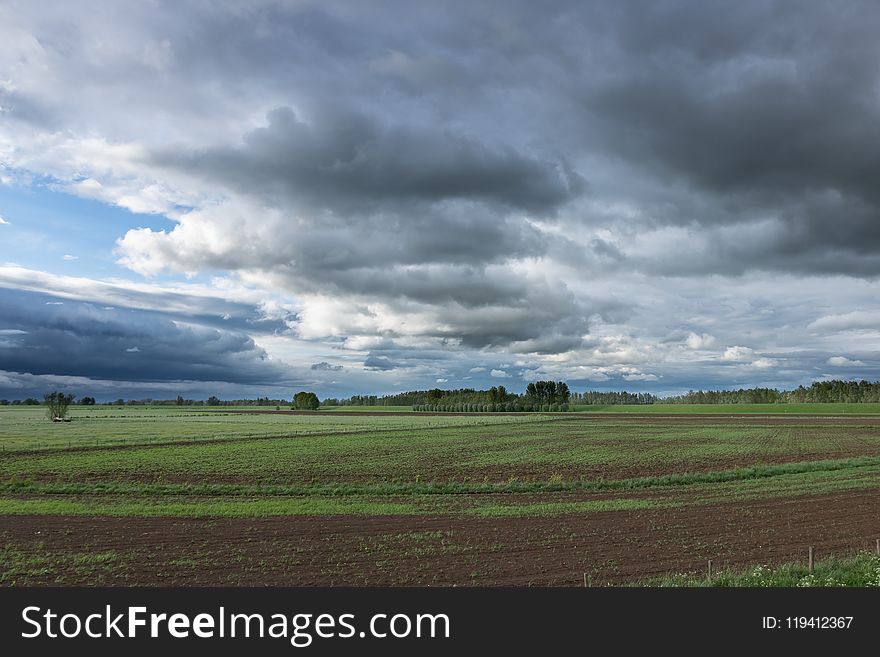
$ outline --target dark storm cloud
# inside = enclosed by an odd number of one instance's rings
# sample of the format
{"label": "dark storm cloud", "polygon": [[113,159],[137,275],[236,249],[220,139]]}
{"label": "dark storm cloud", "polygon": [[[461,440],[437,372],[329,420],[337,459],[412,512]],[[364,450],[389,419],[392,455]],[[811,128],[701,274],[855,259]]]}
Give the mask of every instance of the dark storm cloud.
{"label": "dark storm cloud", "polygon": [[182,321],[226,330],[262,334],[282,333],[289,330],[289,324],[297,320],[294,312],[283,312],[280,317],[267,317],[255,304],[202,294],[195,291],[182,291],[151,286],[138,287],[122,282],[109,282],[54,275],[18,267],[0,267],[0,289],[4,288],[50,294],[62,298],[91,302],[100,307],[118,307],[160,312],[167,317]]}
{"label": "dark storm cloud", "polygon": [[404,366],[402,363],[397,362],[386,356],[376,355],[370,353],[365,359],[363,364],[365,369],[377,371],[388,371],[400,368]]}
{"label": "dark storm cloud", "polygon": [[0,370],[8,371],[146,382],[183,380],[222,381],[244,384],[276,382],[285,376],[281,368],[267,360],[267,355],[245,334],[177,324],[160,314],[135,310],[106,309],[87,303],[57,299],[46,295],[0,290],[0,319],[4,330],[17,332],[6,335],[0,350]]}
{"label": "dark storm cloud", "polygon": [[549,213],[584,190],[584,180],[564,161],[548,161],[519,153],[509,145],[493,146],[449,129],[398,124],[382,125],[370,116],[325,108],[308,123],[299,119],[292,109],[283,107],[269,112],[268,125],[245,136],[243,147],[210,150],[191,155],[171,154],[156,157],[158,164],[171,165],[216,179],[243,193],[261,195],[276,205],[285,201],[306,202],[315,209],[349,212],[410,200],[434,202],[451,199],[474,199],[540,213]]}
{"label": "dark storm cloud", "polygon": [[320,371],[340,371],[345,367],[341,365],[336,365],[323,361],[321,362],[312,364],[310,367],[311,370]]}
{"label": "dark storm cloud", "polygon": [[[231,71],[213,73],[235,78],[236,67],[253,67],[259,79],[294,76],[302,90],[303,117],[285,106],[271,111],[266,126],[247,133],[240,146],[154,152],[157,163],[191,172],[292,213],[331,211],[319,221],[326,231],[299,229],[297,241],[313,243],[294,254],[319,272],[389,262],[490,262],[546,252],[546,238],[530,239],[531,228],[511,214],[520,211],[552,217],[583,196],[589,171],[578,164],[587,156],[623,161],[643,184],[629,189],[627,201],[641,208],[643,226],[692,225],[710,229],[772,219],[771,228],[752,227],[742,243],[729,242],[683,261],[654,254],[650,263],[628,258],[612,243],[594,239],[594,250],[617,266],[678,275],[705,272],[736,274],[755,269],[876,276],[880,271],[880,196],[874,174],[880,168],[878,79],[880,9],[869,3],[748,2],[722,6],[693,2],[551,3],[539,7],[525,3],[461,8],[461,16],[407,6],[410,21],[390,24],[383,20],[404,5],[383,2],[367,11],[355,4],[290,8],[267,5],[247,16],[286,57],[284,68],[266,58],[266,48],[235,28],[227,15],[214,17],[199,28],[202,37],[223,35],[237,44],[240,60],[226,59]],[[597,198],[609,198],[602,185],[592,185]],[[337,241],[336,250],[321,241]]]}
{"label": "dark storm cloud", "polygon": [[826,4],[781,2],[777,3],[740,3],[720,11],[706,4],[665,3],[626,5],[611,19],[616,43],[605,58],[606,70],[599,80],[587,82],[579,91],[585,107],[601,129],[593,133],[606,150],[643,164],[642,169],[659,180],[682,181],[718,207],[713,213],[693,212],[685,205],[673,203],[651,217],[658,222],[711,225],[745,223],[770,217],[777,221],[777,234],[726,254],[716,252],[702,264],[706,270],[763,268],[871,275],[880,274],[880,261],[874,256],[880,243],[880,193],[876,184],[880,153],[875,145],[880,137],[880,105],[878,72],[880,9],[868,3]]}

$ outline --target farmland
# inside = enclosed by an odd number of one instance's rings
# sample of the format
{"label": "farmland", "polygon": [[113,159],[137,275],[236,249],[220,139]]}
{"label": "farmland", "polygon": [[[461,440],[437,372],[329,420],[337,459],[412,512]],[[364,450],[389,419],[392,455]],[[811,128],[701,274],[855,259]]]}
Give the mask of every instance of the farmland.
{"label": "farmland", "polygon": [[109,584],[114,585],[545,585],[624,584],[701,571],[709,558],[720,568],[741,569],[801,560],[810,545],[820,554],[844,556],[874,546],[880,532],[880,417],[873,405],[785,404],[754,408],[672,405],[637,414],[638,407],[593,407],[587,412],[558,414],[417,414],[386,408],[295,414],[219,408],[76,407],[70,424],[49,424],[39,408],[0,408],[0,580],[3,585]]}

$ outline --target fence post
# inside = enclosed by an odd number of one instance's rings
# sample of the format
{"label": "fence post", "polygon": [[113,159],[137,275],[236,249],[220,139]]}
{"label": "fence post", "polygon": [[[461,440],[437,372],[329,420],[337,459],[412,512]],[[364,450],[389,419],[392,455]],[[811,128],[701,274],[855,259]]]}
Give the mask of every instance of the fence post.
{"label": "fence post", "polygon": [[708,561],[708,578],[711,579],[712,577],[712,561],[710,558]]}
{"label": "fence post", "polygon": [[814,564],[814,549],[811,545],[808,549],[808,569],[810,573],[812,573]]}

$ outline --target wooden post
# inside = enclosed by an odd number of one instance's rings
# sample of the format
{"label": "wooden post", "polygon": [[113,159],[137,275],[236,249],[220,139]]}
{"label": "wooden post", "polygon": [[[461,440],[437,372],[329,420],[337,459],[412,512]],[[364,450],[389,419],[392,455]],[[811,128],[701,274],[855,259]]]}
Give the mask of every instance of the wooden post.
{"label": "wooden post", "polygon": [[711,579],[712,577],[712,561],[710,558],[708,561],[708,578]]}
{"label": "wooden post", "polygon": [[588,587],[587,578],[587,574],[585,573],[583,573],[583,577],[584,585],[585,588]]}
{"label": "wooden post", "polygon": [[808,566],[809,572],[813,573],[814,559],[814,550],[811,545],[808,549]]}
{"label": "wooden post", "polygon": [[875,550],[877,555],[880,556],[880,539],[877,539],[876,541],[876,545]]}

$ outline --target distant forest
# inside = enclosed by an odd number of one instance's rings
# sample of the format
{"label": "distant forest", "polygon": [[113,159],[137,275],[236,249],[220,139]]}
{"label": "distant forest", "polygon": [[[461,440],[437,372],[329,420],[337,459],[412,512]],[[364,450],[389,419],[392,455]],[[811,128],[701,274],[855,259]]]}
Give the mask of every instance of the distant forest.
{"label": "distant forest", "polygon": [[564,404],[574,400],[567,384],[561,381],[539,381],[528,384],[524,395],[508,391],[504,386],[494,386],[487,390],[468,388],[449,390],[435,389],[420,391],[413,391],[383,396],[364,396],[356,395],[346,399],[326,399],[322,404],[330,406],[427,406],[438,405],[453,406],[467,404],[491,405],[524,402],[532,404]]}
{"label": "distant forest", "polygon": [[[509,391],[503,386],[493,387],[487,390],[479,390],[471,388],[448,390],[437,389],[407,392],[383,396],[364,396],[356,395],[346,399],[331,398],[323,401],[321,405],[334,406],[404,406],[478,404],[536,403],[584,405],[641,404],[651,404],[662,400],[648,393],[610,392],[570,392],[565,382],[535,382],[536,389],[530,393],[528,387],[524,394],[517,394]],[[536,390],[542,384],[556,385],[556,392],[546,392]]]}
{"label": "distant forest", "polygon": [[[355,395],[348,398],[328,398],[320,401],[320,406],[420,406],[497,405],[541,406],[554,404],[571,406],[588,405],[698,404],[853,403],[880,402],[880,382],[832,380],[812,383],[809,387],[800,386],[792,391],[769,388],[754,388],[731,390],[690,391],[681,395],[661,397],[648,393],[586,391],[573,393],[564,381],[539,381],[530,383],[522,394],[509,391],[503,386],[494,386],[486,390],[467,388],[448,390],[436,389],[412,391],[381,396],[373,395]],[[225,400],[213,395],[206,400],[186,399],[182,396],[166,400],[150,399],[130,400],[119,399],[104,403],[114,405],[230,406],[253,406],[290,407],[291,399],[272,399],[268,398]],[[0,399],[0,405],[39,405],[44,403],[34,397],[21,400]],[[83,397],[75,402],[80,405],[96,404],[94,397]],[[318,402],[314,393],[309,393],[309,408]]]}
{"label": "distant forest", "polygon": [[[568,386],[558,381],[555,386],[564,386],[565,394],[549,402],[567,403],[572,405],[673,404],[752,404],[775,403],[855,403],[880,402],[880,382],[832,380],[815,382],[809,387],[800,386],[793,390],[782,390],[769,388],[754,388],[731,390],[690,391],[681,395],[661,397],[648,393],[586,391],[581,393],[568,391]],[[485,390],[478,390],[470,388],[450,390],[437,389],[407,392],[383,396],[364,396],[356,395],[346,399],[325,399],[321,405],[336,406],[400,406],[446,404],[489,404],[527,402],[530,398],[528,391],[524,394],[511,393],[503,385]]]}
{"label": "distant forest", "polygon": [[756,388],[727,391],[692,391],[682,395],[662,399],[662,403],[707,404],[746,403],[857,403],[880,402],[880,382],[832,380],[828,381],[815,382],[809,387],[799,386],[796,390],[782,391],[776,389]]}

